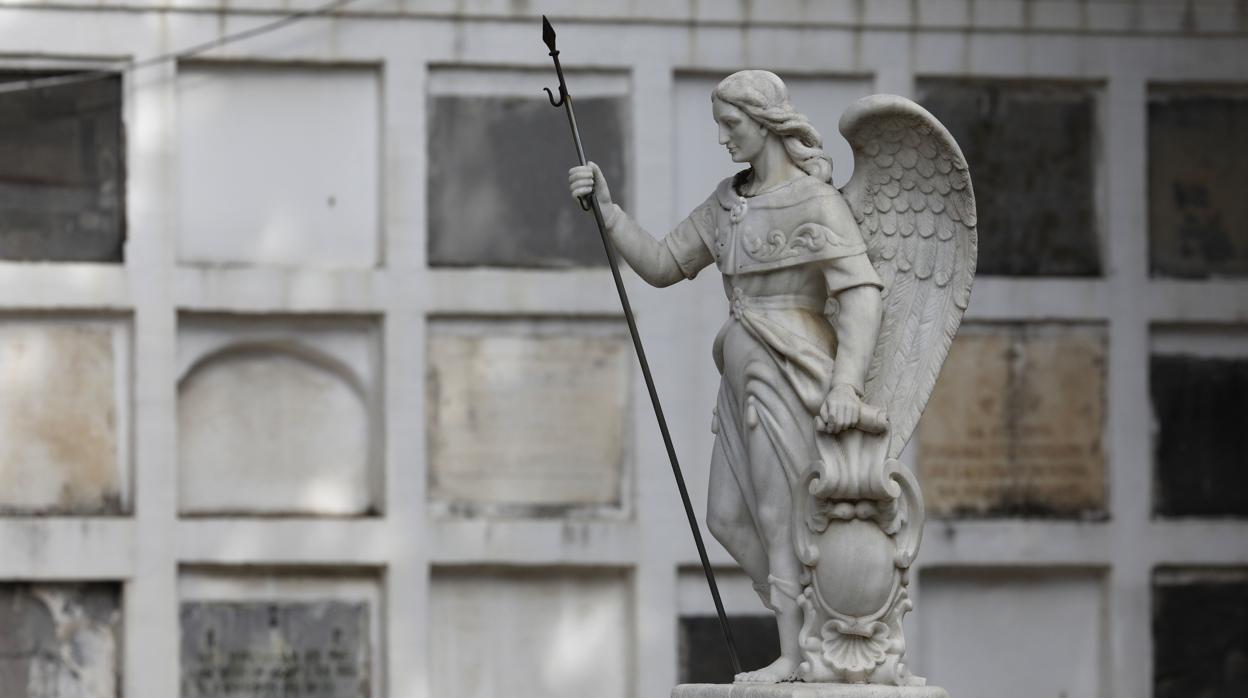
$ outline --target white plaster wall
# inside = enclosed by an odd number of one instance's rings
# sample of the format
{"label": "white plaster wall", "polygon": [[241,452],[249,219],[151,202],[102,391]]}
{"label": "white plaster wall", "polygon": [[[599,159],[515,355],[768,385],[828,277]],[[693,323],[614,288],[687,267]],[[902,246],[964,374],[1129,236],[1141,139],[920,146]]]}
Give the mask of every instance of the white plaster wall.
{"label": "white plaster wall", "polygon": [[920,647],[920,659],[911,666],[915,672],[954,695],[970,698],[1063,696],[1078,698],[1105,695],[1112,677],[1102,670],[1106,661],[1105,580],[1098,571],[1038,569],[992,570],[951,570],[932,569],[923,572],[922,612],[914,618],[920,630],[912,643]]}
{"label": "white plaster wall", "polygon": [[179,67],[177,80],[179,261],[201,264],[256,264],[315,267],[371,267],[380,260],[380,88],[376,67],[301,66],[262,64],[190,63]]}
{"label": "white plaster wall", "polygon": [[505,695],[520,698],[579,698],[590,695],[611,698],[633,695],[629,591],[627,578],[621,574],[559,570],[491,570],[435,571],[432,585],[429,630],[438,640],[433,646],[431,680],[433,695],[485,698]]}

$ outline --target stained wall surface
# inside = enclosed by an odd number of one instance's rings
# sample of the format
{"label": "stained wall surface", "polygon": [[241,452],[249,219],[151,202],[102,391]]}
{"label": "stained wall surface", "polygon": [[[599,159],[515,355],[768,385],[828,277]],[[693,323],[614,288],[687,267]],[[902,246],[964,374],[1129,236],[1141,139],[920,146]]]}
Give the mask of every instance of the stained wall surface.
{"label": "stained wall surface", "polygon": [[[941,118],[967,155],[980,209],[979,274],[965,324],[903,462],[918,472],[931,514],[911,583],[917,610],[907,619],[909,667],[956,695],[1058,695],[1112,698],[1242,694],[1243,640],[1234,605],[1248,560],[1243,483],[1247,298],[1244,207],[1248,17],[1238,3],[1044,0],[905,0],[741,3],[608,1],[561,6],[361,0],[318,14],[311,0],[170,3],[50,0],[0,7],[0,640],[0,694],[17,698],[249,696],[301,687],[316,698],[551,695],[665,696],[680,679],[725,678],[727,658],[594,222],[565,192],[566,170],[577,161],[566,118],[540,89],[558,85],[539,32],[541,11],[551,13],[587,156],[604,167],[613,195],[646,230],[662,236],[734,171],[711,122],[711,89],[733,70],[768,67],[788,79],[793,104],[812,118],[843,186],[854,167],[837,120],[856,97],[878,92],[907,95]],[[728,316],[722,278],[713,269],[661,291],[622,273],[697,515],[704,513],[717,375],[710,348]],[[753,584],[709,536],[707,550],[747,662],[761,663],[775,642]],[[114,59],[144,60],[197,46],[194,54],[124,70]],[[77,674],[63,670],[73,642],[85,643]],[[30,87],[27,79],[74,74],[73,81]]]}

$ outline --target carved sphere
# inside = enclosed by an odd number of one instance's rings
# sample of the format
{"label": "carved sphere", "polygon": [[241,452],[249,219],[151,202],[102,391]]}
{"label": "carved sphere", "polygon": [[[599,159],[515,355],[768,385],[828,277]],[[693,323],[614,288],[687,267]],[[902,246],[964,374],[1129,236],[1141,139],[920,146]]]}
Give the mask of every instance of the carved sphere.
{"label": "carved sphere", "polygon": [[841,614],[857,617],[867,616],[881,609],[889,600],[897,575],[897,570],[894,564],[895,544],[892,538],[886,534],[873,522],[860,520],[832,522],[817,540],[819,559],[813,571],[817,590],[826,606]]}

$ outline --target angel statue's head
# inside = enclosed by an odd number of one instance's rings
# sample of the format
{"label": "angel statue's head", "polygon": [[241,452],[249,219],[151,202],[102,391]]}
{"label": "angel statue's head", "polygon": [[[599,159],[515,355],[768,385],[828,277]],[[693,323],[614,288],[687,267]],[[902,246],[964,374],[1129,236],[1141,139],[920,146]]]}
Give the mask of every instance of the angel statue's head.
{"label": "angel statue's head", "polygon": [[[743,70],[724,78],[713,91],[712,101],[717,111],[738,110],[753,123],[740,126],[764,129],[780,139],[790,160],[806,173],[826,182],[831,182],[832,162],[823,150],[821,137],[803,114],[797,112],[789,101],[787,88],[779,77],[772,72],[761,70]],[[731,123],[736,115],[716,113],[716,120],[722,124]],[[749,153],[735,152],[730,148],[734,161],[751,160]]]}

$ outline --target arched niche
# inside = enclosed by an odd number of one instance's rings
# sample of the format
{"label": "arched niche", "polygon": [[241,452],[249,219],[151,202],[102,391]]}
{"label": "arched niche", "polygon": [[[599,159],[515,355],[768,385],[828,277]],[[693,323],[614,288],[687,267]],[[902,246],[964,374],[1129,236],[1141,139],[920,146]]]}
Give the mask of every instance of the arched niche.
{"label": "arched niche", "polygon": [[207,355],[192,366],[178,383],[179,504],[183,514],[244,513],[266,515],[296,514],[355,515],[370,513],[375,507],[373,480],[374,433],[366,388],[348,365],[303,344],[278,341],[236,344]]}

